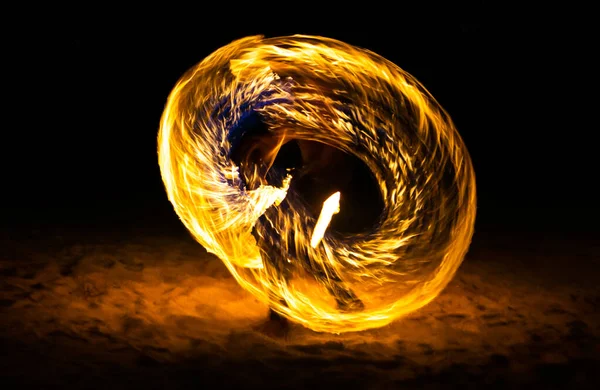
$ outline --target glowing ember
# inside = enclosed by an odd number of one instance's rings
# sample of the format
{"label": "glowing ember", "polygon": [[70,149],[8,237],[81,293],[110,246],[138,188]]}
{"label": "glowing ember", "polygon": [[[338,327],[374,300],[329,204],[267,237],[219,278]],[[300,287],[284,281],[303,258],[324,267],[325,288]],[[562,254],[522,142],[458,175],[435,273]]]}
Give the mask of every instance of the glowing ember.
{"label": "glowing ember", "polygon": [[[165,188],[178,216],[200,244],[220,258],[241,286],[286,317],[316,331],[343,332],[380,327],[427,304],[439,294],[455,274],[468,249],[473,232],[476,203],[474,171],[466,149],[448,114],[416,79],[379,55],[332,39],[307,36],[268,38],[256,36],[241,39],[217,50],[185,74],[170,93],[162,118],[159,134],[159,161]],[[383,199],[384,209],[373,227],[352,236],[338,234],[328,225],[339,206],[339,193],[325,203],[317,219],[293,185],[312,162],[311,153],[302,147],[302,165],[275,163],[285,146],[293,142],[326,144],[359,159],[371,170]]]}

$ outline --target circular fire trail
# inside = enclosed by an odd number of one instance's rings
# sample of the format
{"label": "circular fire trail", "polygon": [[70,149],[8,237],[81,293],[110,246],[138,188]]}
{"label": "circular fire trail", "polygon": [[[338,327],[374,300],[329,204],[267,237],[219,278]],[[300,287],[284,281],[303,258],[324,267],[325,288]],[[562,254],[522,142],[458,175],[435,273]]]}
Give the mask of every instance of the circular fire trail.
{"label": "circular fire trail", "polygon": [[[337,333],[380,327],[429,303],[447,286],[468,251],[474,228],[476,205],[475,176],[470,157],[449,115],[418,81],[391,62],[374,53],[330,38],[299,35],[275,38],[246,37],[218,49],[183,75],[171,92],[161,119],[158,141],[159,164],[168,196],[182,222],[201,245],[221,259],[241,286],[282,315],[313,330]],[[367,184],[354,184],[350,161],[359,161],[369,174],[378,195],[367,202],[344,203],[356,192],[363,191]],[[358,213],[378,202],[382,204],[373,221],[359,231],[350,233],[334,226],[335,220]],[[327,172],[334,172],[320,181],[314,178]]]}

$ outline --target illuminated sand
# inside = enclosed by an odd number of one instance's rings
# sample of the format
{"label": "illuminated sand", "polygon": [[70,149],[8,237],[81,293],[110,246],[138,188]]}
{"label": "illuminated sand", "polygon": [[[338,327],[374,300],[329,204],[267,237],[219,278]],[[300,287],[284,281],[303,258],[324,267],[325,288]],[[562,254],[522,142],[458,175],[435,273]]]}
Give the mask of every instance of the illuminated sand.
{"label": "illuminated sand", "polygon": [[282,384],[294,388],[321,385],[378,388],[447,388],[447,384],[469,383],[510,386],[537,383],[576,388],[594,388],[600,361],[600,289],[596,284],[600,262],[597,245],[564,243],[551,238],[523,243],[502,238],[491,240],[479,236],[454,280],[435,301],[398,322],[377,330],[337,335],[316,333],[294,324],[285,336],[265,325],[267,308],[237,285],[220,261],[208,254],[189,237],[162,237],[150,234],[125,236],[102,234],[79,237],[70,234],[25,240],[5,233],[2,240],[0,296],[1,334],[3,349],[0,375],[10,383],[40,388],[54,384],[66,387],[105,388],[181,388],[208,385],[275,388]]}

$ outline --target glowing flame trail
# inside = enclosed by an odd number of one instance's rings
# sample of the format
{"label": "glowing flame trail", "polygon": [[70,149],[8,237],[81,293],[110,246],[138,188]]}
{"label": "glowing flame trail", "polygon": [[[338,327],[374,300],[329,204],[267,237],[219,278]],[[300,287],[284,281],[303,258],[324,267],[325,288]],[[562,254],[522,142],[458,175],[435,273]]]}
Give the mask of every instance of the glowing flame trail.
{"label": "glowing flame trail", "polygon": [[340,192],[336,192],[329,197],[323,204],[322,210],[317,221],[311,240],[311,247],[315,248],[321,240],[326,230],[329,225],[333,215],[339,213],[340,209],[339,205],[340,197]]}
{"label": "glowing flame trail", "polygon": [[[448,113],[415,78],[378,54],[332,39],[302,35],[273,38],[254,36],[237,40],[215,51],[181,77],[169,96],[161,120],[158,138],[159,166],[168,197],[183,224],[201,245],[220,258],[240,285],[282,315],[313,330],[339,333],[380,327],[427,304],[437,296],[451,280],[467,252],[473,232],[476,206],[475,177],[469,154]],[[383,201],[383,210],[374,226],[350,237],[324,233],[332,214],[324,206],[318,221],[294,189],[294,179],[302,173],[291,169],[285,172],[275,162],[279,150],[289,142],[326,144],[361,160],[373,175]]]}

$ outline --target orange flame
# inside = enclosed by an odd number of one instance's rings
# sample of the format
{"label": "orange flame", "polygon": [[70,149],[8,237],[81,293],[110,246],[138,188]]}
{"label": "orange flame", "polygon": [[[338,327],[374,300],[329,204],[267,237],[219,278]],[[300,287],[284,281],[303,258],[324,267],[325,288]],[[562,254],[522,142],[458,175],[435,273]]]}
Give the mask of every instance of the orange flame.
{"label": "orange flame", "polygon": [[[247,37],[220,48],[183,75],[170,94],[161,121],[158,140],[159,165],[168,196],[182,222],[199,243],[222,260],[239,284],[282,315],[313,330],[338,333],[380,327],[429,303],[444,289],[465,257],[473,232],[476,206],[475,177],[469,154],[448,114],[417,80],[394,64],[371,52],[328,38],[298,35],[278,38]],[[289,186],[295,174],[292,169],[278,185],[269,182],[267,175],[280,148],[289,140],[312,141],[330,145],[363,161],[376,178],[385,208],[373,229],[350,237],[340,237],[326,230],[334,211],[325,205],[317,222]],[[256,162],[234,163],[230,153],[233,146],[229,131],[249,112],[257,113],[268,128],[268,136],[275,141],[265,145]]]}

